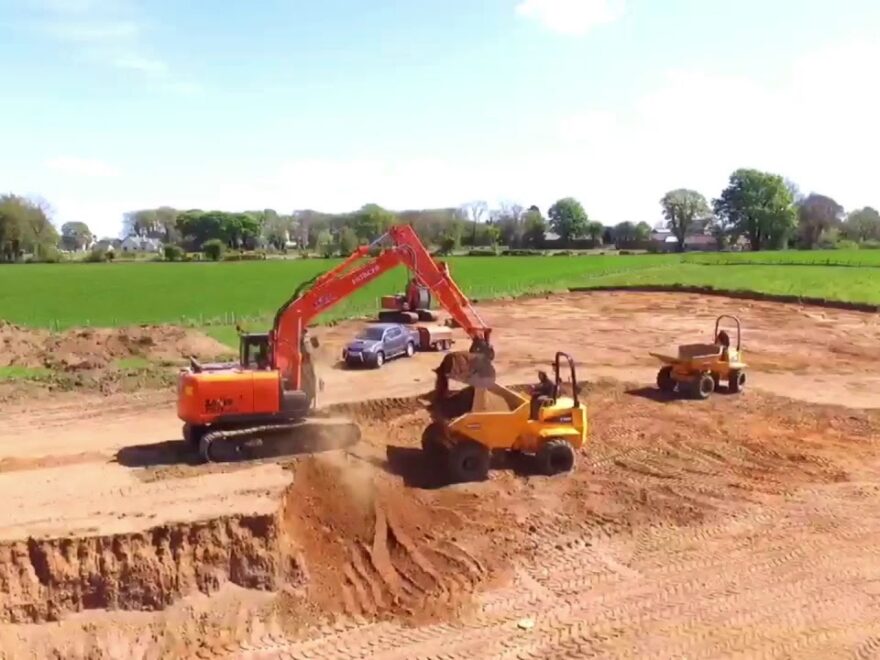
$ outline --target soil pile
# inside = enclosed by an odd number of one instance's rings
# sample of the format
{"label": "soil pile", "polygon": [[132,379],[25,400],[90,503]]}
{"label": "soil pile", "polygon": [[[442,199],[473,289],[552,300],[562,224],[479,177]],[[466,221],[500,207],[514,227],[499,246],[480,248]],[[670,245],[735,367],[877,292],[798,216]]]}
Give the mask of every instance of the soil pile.
{"label": "soil pile", "polygon": [[41,367],[67,372],[104,369],[120,360],[139,358],[158,363],[177,363],[193,354],[202,359],[216,359],[230,354],[229,349],[219,342],[196,331],[170,326],[146,326],[127,328],[73,329],[57,333],[21,327],[0,321],[0,366]]}
{"label": "soil pile", "polygon": [[[466,502],[476,497],[463,492],[426,493],[408,490],[375,467],[350,455],[324,455],[307,459],[296,466],[294,483],[287,497],[283,517],[292,538],[301,546],[308,575],[308,599],[326,612],[382,618],[394,615],[411,620],[437,620],[457,614],[470,600],[471,594],[499,574],[505,562],[481,533],[473,534],[476,524],[468,520]],[[457,506],[453,500],[458,500],[465,506]]]}

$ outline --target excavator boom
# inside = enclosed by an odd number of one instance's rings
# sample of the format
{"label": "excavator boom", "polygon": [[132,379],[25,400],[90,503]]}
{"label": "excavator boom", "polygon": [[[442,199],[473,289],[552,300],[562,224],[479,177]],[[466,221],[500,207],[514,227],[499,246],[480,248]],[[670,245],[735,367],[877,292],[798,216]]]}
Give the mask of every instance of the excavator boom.
{"label": "excavator boom", "polygon": [[[480,354],[482,372],[488,374],[486,366],[494,357],[490,341],[491,329],[485,324],[468,299],[451,277],[447,264],[436,262],[410,225],[396,225],[369,246],[362,246],[344,262],[316,279],[311,288],[278,309],[272,333],[273,347],[273,363],[291,389],[301,388],[302,355],[299,349],[303,330],[311,320],[397,265],[405,265],[420,283],[430,289],[441,305],[472,340],[471,352]],[[468,375],[457,369],[448,372],[451,378],[468,381]],[[358,265],[360,259],[379,250],[379,254],[371,261]],[[462,360],[456,360],[455,365],[463,364]]]}

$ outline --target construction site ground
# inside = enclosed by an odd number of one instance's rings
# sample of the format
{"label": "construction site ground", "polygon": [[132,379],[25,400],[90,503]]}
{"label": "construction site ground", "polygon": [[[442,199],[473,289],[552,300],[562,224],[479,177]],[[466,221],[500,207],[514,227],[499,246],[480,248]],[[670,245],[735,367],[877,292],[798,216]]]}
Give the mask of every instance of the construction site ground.
{"label": "construction site ground", "polygon": [[[0,658],[48,658],[343,658],[752,657],[880,658],[880,317],[865,313],[703,296],[620,292],[564,295],[477,305],[494,332],[499,379],[508,385],[530,383],[560,349],[576,358],[590,417],[590,441],[572,474],[549,478],[533,475],[528,459],[497,456],[488,482],[447,487],[417,448],[427,417],[416,397],[429,391],[440,355],[428,353],[389,362],[380,370],[344,370],[335,363],[342,345],[361,324],[354,321],[319,330],[320,405],[359,420],[364,434],[360,444],[270,462],[202,465],[180,440],[173,387],[124,393],[42,392],[6,400],[0,411]],[[745,359],[750,365],[748,389],[741,396],[719,392],[707,401],[670,400],[656,393],[654,350],[669,352],[678,343],[710,340],[715,316],[733,312],[743,320]]]}

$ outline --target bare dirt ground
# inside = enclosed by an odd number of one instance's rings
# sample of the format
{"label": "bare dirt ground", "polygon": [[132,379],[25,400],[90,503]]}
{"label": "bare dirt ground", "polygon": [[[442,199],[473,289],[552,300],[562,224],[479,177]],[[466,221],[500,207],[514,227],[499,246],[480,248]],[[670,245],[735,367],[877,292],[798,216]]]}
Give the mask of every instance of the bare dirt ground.
{"label": "bare dirt ground", "polygon": [[[0,657],[384,657],[880,657],[880,410],[880,320],[876,315],[690,295],[603,293],[480,305],[480,310],[496,329],[497,371],[507,383],[529,382],[559,348],[573,353],[587,387],[592,439],[573,474],[550,479],[532,475],[527,461],[500,458],[486,483],[437,488],[436,474],[416,449],[426,416],[413,396],[430,389],[438,354],[391,362],[380,371],[344,371],[332,365],[340,347],[358,324],[346,323],[318,332],[324,343],[324,404],[354,415],[363,423],[364,441],[355,447],[274,463],[202,466],[181,446],[171,391],[107,396],[71,392],[9,403],[0,408],[0,621]],[[744,321],[744,347],[751,369],[748,392],[740,396],[718,394],[707,402],[663,400],[652,387],[657,367],[646,352],[707,338],[720,312],[735,313]]]}

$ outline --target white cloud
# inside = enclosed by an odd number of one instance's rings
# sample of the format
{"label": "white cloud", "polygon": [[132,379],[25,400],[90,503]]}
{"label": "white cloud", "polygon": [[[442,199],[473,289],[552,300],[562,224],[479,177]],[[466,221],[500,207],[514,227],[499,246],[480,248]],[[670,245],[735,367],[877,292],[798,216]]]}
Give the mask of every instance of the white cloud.
{"label": "white cloud", "polygon": [[49,169],[66,174],[88,177],[112,177],[118,174],[117,170],[110,165],[100,160],[83,158],[68,156],[60,156],[55,158],[50,159],[46,164]]}
{"label": "white cloud", "polygon": [[135,4],[126,0],[31,0],[31,5],[37,12],[35,30],[57,41],[73,45],[78,53],[94,62],[128,71],[134,71],[146,76],[157,90],[190,96],[198,87],[195,83],[177,78],[164,60],[150,56],[150,49],[147,42],[149,24],[140,15]]}
{"label": "white cloud", "polygon": [[539,22],[549,29],[562,34],[581,36],[600,25],[612,23],[623,17],[625,9],[625,0],[521,0],[515,10],[519,16]]}

